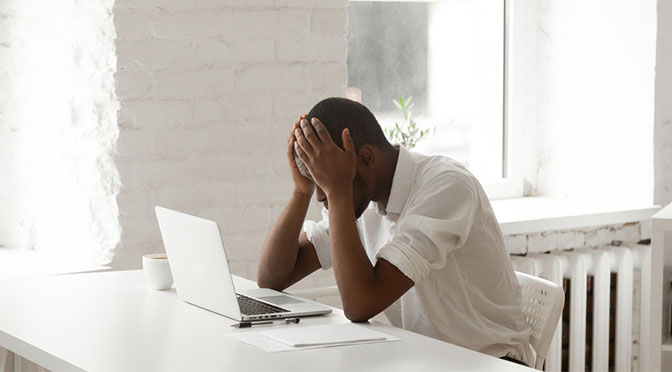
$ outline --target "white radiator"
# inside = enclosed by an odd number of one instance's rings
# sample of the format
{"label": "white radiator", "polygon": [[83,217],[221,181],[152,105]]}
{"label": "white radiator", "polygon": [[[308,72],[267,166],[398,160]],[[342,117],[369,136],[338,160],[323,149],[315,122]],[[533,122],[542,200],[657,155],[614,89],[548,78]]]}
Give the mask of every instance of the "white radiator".
{"label": "white radiator", "polygon": [[[647,350],[648,333],[650,329],[648,318],[643,314],[649,314],[650,298],[650,246],[623,247],[607,246],[596,249],[577,249],[570,251],[555,251],[548,254],[529,254],[524,257],[512,256],[515,270],[547,279],[565,287],[566,291],[565,311],[556,331],[548,355],[545,367],[545,371],[556,371],[567,370],[579,372],[588,370],[599,371],[631,371],[633,366],[632,356],[633,344],[632,332],[633,328],[633,269],[642,270],[639,290],[641,303],[634,305],[640,308],[642,316],[634,321],[640,324],[640,349]],[[568,342],[565,346],[565,353],[568,357],[563,365],[562,357],[563,353],[563,318],[568,326],[564,329],[569,335],[564,335]],[[588,303],[588,282],[592,282],[592,303]],[[610,356],[610,335],[614,336],[612,353]],[[590,313],[592,308],[592,324],[587,324],[587,319]],[[635,364],[638,370],[646,370],[645,366]],[[611,286],[617,287],[613,293]],[[612,293],[617,297],[613,300]]]}

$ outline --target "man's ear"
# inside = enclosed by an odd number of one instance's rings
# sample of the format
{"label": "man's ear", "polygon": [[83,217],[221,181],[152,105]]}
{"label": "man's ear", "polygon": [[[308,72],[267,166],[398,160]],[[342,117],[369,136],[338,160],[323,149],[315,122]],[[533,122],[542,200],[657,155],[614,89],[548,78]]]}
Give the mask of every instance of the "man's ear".
{"label": "man's ear", "polygon": [[364,145],[359,148],[357,155],[358,159],[358,161],[364,166],[370,166],[375,160],[375,152],[371,146],[369,145]]}

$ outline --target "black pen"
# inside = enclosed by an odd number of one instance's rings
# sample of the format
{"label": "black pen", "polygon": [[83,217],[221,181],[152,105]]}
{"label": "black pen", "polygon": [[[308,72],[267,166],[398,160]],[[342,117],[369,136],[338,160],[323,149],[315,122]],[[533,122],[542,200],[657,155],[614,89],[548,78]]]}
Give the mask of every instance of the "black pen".
{"label": "black pen", "polygon": [[[239,328],[247,328],[258,325],[274,324],[276,322],[271,320],[272,321],[259,321],[253,322],[247,321],[241,322],[231,325],[232,327]],[[284,319],[284,324],[296,324],[300,322],[300,318],[296,317],[292,318],[288,318]]]}

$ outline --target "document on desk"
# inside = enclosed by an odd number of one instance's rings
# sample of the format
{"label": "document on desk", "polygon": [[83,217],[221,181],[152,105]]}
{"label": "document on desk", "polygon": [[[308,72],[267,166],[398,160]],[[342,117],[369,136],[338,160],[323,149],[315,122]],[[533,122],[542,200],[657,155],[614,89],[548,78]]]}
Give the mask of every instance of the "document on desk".
{"label": "document on desk", "polygon": [[398,341],[399,338],[359,325],[349,323],[345,324],[296,327],[287,326],[280,329],[270,329],[261,331],[227,334],[231,337],[269,352],[277,352],[301,350],[326,347],[333,347],[360,344],[381,342]]}

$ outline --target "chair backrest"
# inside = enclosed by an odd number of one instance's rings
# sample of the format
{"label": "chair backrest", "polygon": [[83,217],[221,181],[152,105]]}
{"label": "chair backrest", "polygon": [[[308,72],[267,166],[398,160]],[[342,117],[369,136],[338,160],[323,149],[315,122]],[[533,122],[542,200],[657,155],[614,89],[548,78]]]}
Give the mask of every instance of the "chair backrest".
{"label": "chair backrest", "polygon": [[537,353],[537,357],[534,368],[541,370],[545,361],[551,342],[557,328],[564,304],[564,292],[562,288],[556,284],[547,280],[519,272],[516,272],[521,287],[522,295],[522,307],[525,318],[531,329],[531,343]]}

